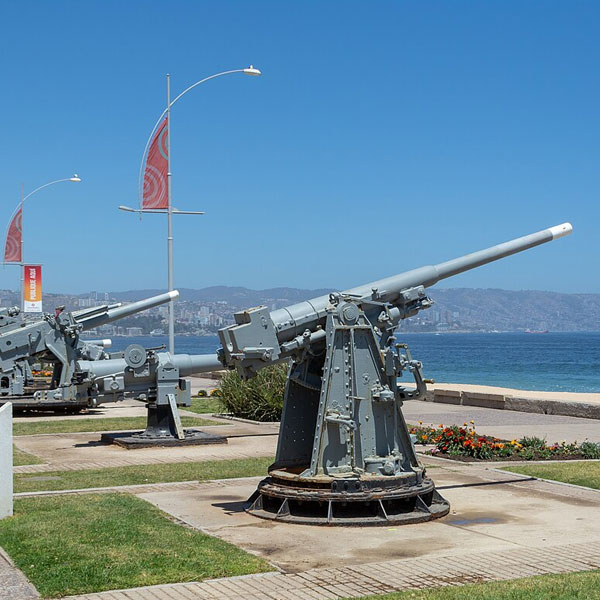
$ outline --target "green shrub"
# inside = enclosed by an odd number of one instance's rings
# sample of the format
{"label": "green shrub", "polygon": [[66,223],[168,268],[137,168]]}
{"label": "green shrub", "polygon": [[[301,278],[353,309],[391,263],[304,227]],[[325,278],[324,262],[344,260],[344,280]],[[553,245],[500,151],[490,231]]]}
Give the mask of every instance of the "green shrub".
{"label": "green shrub", "polygon": [[600,459],[600,443],[586,441],[581,443],[580,448],[581,452],[585,458],[590,459]]}
{"label": "green shrub", "polygon": [[283,363],[264,368],[259,372],[257,376],[247,381],[242,380],[237,371],[228,371],[223,377],[218,388],[220,397],[227,412],[237,417],[260,421],[279,421],[281,417],[285,387],[287,376],[287,364]]}
{"label": "green shrub", "polygon": [[530,448],[538,450],[543,450],[546,446],[546,439],[534,436],[527,436],[520,439],[519,442],[524,448]]}
{"label": "green shrub", "polygon": [[204,389],[199,389],[197,393],[197,397],[207,397],[208,395],[207,391]]}

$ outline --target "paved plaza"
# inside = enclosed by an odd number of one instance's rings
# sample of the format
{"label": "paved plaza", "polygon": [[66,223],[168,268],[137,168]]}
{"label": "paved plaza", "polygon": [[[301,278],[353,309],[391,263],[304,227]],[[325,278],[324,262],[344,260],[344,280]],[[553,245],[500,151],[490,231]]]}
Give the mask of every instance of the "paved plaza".
{"label": "paved plaza", "polygon": [[182,522],[237,545],[270,561],[278,569],[274,573],[177,584],[77,596],[78,600],[146,600],[237,599],[310,600],[341,598],[411,589],[501,580],[552,573],[562,573],[600,568],[600,522],[597,517],[600,492],[534,480],[482,466],[453,464],[430,470],[441,493],[451,501],[452,511],[446,518],[423,524],[394,527],[353,528],[327,528],[262,521],[243,512],[242,504],[258,482],[258,478],[191,484],[182,489],[140,491],[139,495]]}
{"label": "paved plaza", "polygon": [[[452,503],[448,517],[427,523],[391,527],[344,528],[297,525],[262,520],[243,512],[243,506],[261,478],[248,478],[203,482],[162,483],[93,490],[129,492],[155,505],[181,523],[234,544],[271,562],[274,573],[107,592],[77,596],[81,600],[127,600],[256,599],[287,600],[341,598],[401,590],[517,578],[537,574],[570,572],[600,568],[600,491],[538,480],[498,470],[501,464],[463,463],[421,455],[440,493]],[[100,433],[41,434],[15,437],[16,447],[41,457],[46,463],[16,467],[15,472],[26,473],[149,464],[273,456],[277,441],[277,424],[257,424],[213,418],[215,424],[207,429],[228,436],[228,445],[128,450],[99,443]],[[474,420],[479,432],[506,438],[534,435],[550,440],[600,440],[600,422],[596,420],[414,401],[403,404],[407,422],[451,425]],[[6,561],[0,563],[0,581],[16,600],[34,597],[35,592],[21,574]],[[144,406],[129,403],[99,408],[71,419],[144,415]],[[20,497],[44,494],[38,492],[16,494]],[[33,420],[39,417],[18,417],[19,421]],[[78,490],[70,493],[85,494],[92,490]]]}

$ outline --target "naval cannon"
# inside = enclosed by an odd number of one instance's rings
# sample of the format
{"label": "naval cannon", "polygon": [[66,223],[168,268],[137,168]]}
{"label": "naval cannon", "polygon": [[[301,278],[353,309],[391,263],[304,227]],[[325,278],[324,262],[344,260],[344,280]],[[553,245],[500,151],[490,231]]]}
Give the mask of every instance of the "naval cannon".
{"label": "naval cannon", "polygon": [[[426,390],[421,363],[412,359],[406,345],[396,343],[394,332],[399,322],[433,305],[425,289],[444,279],[553,240],[571,233],[571,225],[566,223],[436,265],[423,267],[342,292],[330,294],[270,312],[263,306],[235,314],[236,324],[219,330],[222,346],[219,357],[224,366],[237,369],[243,377],[252,377],[261,367],[285,360],[290,363],[275,461],[249,501],[247,511],[262,518],[299,523],[338,525],[399,524],[420,522],[444,516],[449,510],[449,504],[435,489],[434,484],[418,461],[401,409],[404,400],[420,397]],[[410,372],[415,382],[415,388],[398,385],[404,371]]]}
{"label": "naval cannon", "polygon": [[[420,397],[427,390],[420,362],[413,359],[406,345],[397,343],[394,334],[399,322],[433,305],[425,289],[444,279],[567,235],[573,228],[567,223],[435,265],[423,267],[341,292],[335,292],[273,311],[261,306],[235,313],[235,324],[218,331],[222,346],[216,355],[172,355],[132,346],[117,360],[79,361],[76,370],[97,397],[130,395],[148,403],[148,430],[137,437],[183,440],[175,406],[189,402],[189,390],[183,376],[226,368],[235,369],[247,379],[268,365],[286,361],[289,365],[276,457],[267,476],[250,499],[247,510],[258,517],[289,522],[337,525],[399,524],[421,522],[446,515],[450,508],[418,461],[401,409],[404,400]],[[405,371],[413,376],[415,387],[400,385],[398,381]]]}
{"label": "naval cannon", "polygon": [[[110,346],[110,340],[83,340],[81,333],[171,301],[179,295],[174,291],[124,305],[120,304],[106,305],[70,312],[59,306],[53,314],[45,313],[39,317],[25,317],[17,307],[3,309],[0,313],[0,403],[11,401],[16,408],[79,408],[96,405],[85,387],[77,383],[76,362],[83,359],[99,360],[111,357],[106,351]],[[31,365],[39,361],[53,365],[51,384],[41,387],[35,386]]]}

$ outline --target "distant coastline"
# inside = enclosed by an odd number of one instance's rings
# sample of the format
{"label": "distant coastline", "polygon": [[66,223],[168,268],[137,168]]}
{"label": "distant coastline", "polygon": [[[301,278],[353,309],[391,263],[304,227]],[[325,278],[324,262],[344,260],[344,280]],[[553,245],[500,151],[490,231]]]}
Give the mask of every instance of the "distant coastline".
{"label": "distant coastline", "polygon": [[[566,294],[542,291],[518,291],[472,288],[433,288],[427,291],[434,302],[432,307],[402,322],[402,330],[409,332],[461,333],[545,331],[553,332],[598,331],[600,320],[600,294]],[[328,290],[319,289],[275,288],[263,290],[253,290],[241,287],[219,286],[200,289],[180,289],[180,299],[175,303],[176,333],[204,336],[214,335],[219,328],[234,322],[234,313],[252,306],[264,305],[273,310],[325,294]],[[64,305],[69,309],[77,309],[117,302],[130,302],[155,295],[163,290],[152,289],[121,292],[91,292],[77,295],[61,294],[43,294],[44,311],[52,312],[56,306]],[[166,331],[167,307],[158,307],[117,323],[98,334],[119,336],[127,333],[127,327],[135,330],[129,335],[145,334],[159,330]],[[0,290],[0,306],[11,306],[20,303],[17,291]]]}

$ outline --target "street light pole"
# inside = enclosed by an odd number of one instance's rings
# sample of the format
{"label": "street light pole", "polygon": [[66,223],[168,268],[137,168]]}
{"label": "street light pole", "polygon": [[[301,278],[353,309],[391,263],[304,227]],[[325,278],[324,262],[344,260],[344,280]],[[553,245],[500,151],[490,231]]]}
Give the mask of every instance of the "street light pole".
{"label": "street light pole", "polygon": [[[195,211],[181,211],[173,208],[171,194],[171,127],[170,114],[172,106],[182,97],[194,88],[203,83],[221,76],[237,73],[242,73],[254,76],[260,76],[262,72],[251,64],[248,68],[225,71],[215,74],[200,80],[191,85],[178,95],[171,102],[170,95],[170,74],[166,75],[167,95],[167,104],[154,126],[146,143],[140,165],[138,180],[138,193],[139,209],[121,205],[119,209],[128,212],[139,213],[141,219],[142,213],[167,214],[168,222],[168,291],[172,291],[174,287],[173,266],[173,241],[172,218],[173,214],[190,214],[201,215],[205,212]],[[150,144],[157,129],[165,117],[167,118],[167,209],[143,209],[143,182],[144,165]],[[169,352],[174,354],[174,300],[169,303],[168,333],[169,341]]]}
{"label": "street light pole", "polygon": [[[172,219],[171,175],[171,132],[170,109],[171,105],[170,98],[170,76],[168,73],[166,77],[167,93],[167,105],[166,109],[167,113],[167,193],[168,233],[168,291],[171,292],[174,288],[173,263],[173,242]],[[174,342],[174,300],[169,301],[169,320],[168,325],[169,347],[169,352],[173,355],[175,351]]]}
{"label": "street light pole", "polygon": [[20,210],[21,218],[21,238],[20,242],[21,250],[21,262],[17,263],[21,268],[21,288],[20,292],[21,300],[21,305],[23,312],[25,307],[24,302],[24,268],[25,264],[24,255],[24,234],[23,219],[24,201],[42,189],[55,184],[68,181],[73,182],[81,182],[81,178],[75,173],[72,177],[51,181],[35,189],[24,197],[23,183],[21,186],[21,197],[19,205],[15,212]]}
{"label": "street light pole", "polygon": [[24,273],[24,252],[23,217],[24,195],[24,183],[21,183],[20,207],[21,215],[21,266],[20,289],[20,299],[21,309],[23,313],[25,308]]}

